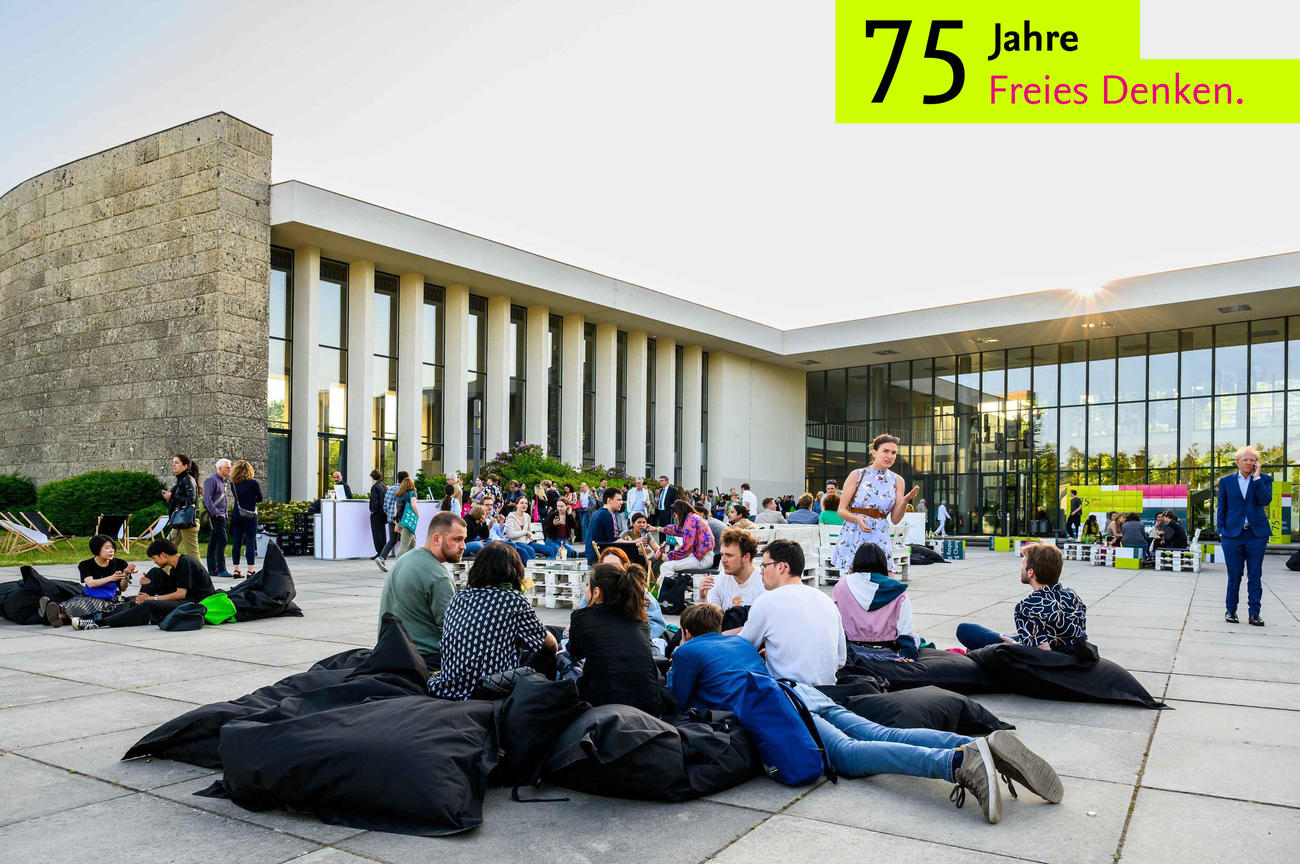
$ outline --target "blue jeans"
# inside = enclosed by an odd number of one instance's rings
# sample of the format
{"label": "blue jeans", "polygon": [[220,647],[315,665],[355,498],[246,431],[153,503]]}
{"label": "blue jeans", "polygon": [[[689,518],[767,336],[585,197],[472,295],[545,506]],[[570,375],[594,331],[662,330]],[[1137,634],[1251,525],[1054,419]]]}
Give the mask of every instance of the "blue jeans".
{"label": "blue jeans", "polygon": [[532,544],[532,548],[540,556],[555,559],[561,547],[567,550],[566,554],[570,557],[576,557],[577,553],[568,543],[560,543],[556,541],[548,539],[541,543],[536,543]]}
{"label": "blue jeans", "polygon": [[249,566],[254,565],[257,545],[256,540],[258,521],[256,517],[244,517],[234,514],[231,518],[232,530],[232,550],[231,557],[233,566],[238,567],[241,547],[246,545],[246,561]]}
{"label": "blue jeans", "polygon": [[210,576],[218,576],[227,574],[226,557],[226,545],[228,541],[227,528],[227,517],[210,515],[210,536],[207,554],[207,566]]}
{"label": "blue jeans", "polygon": [[970,737],[928,729],[896,729],[872,722],[838,705],[813,687],[800,683],[794,687],[810,711],[832,767],[846,777],[860,777],[872,774],[900,774],[952,781],[955,749],[973,741]]}
{"label": "blue jeans", "polygon": [[975,650],[991,645],[1004,644],[1000,634],[989,628],[977,624],[962,622],[957,627],[956,635],[959,641],[968,650]]}
{"label": "blue jeans", "polygon": [[1226,597],[1226,611],[1236,613],[1240,595],[1240,585],[1244,569],[1247,579],[1247,594],[1249,615],[1260,615],[1262,595],[1262,562],[1269,540],[1244,533],[1236,537],[1221,537],[1221,545],[1228,574]]}
{"label": "blue jeans", "polygon": [[504,542],[516,550],[520,557],[522,562],[526,564],[536,557],[536,553],[532,547],[527,544],[504,541],[471,541],[466,543],[464,554],[469,556],[476,555],[490,542]]}

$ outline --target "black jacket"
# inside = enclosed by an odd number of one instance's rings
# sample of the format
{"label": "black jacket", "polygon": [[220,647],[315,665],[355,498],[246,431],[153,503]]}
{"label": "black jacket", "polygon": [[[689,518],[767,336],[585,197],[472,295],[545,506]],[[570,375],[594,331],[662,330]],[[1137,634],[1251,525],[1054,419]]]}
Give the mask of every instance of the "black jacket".
{"label": "black jacket", "polygon": [[585,660],[583,675],[579,681],[579,691],[582,698],[596,706],[614,703],[630,705],[658,717],[662,709],[657,672],[652,658],[648,623],[624,616],[612,608],[603,604],[586,607],[575,611],[571,615],[568,651],[573,660]]}
{"label": "black jacket", "polygon": [[190,474],[186,472],[176,476],[176,482],[171,490],[171,496],[168,500],[169,510],[169,515],[182,507],[197,505],[197,489],[194,481]]}
{"label": "black jacket", "polygon": [[377,481],[371,486],[369,497],[369,512],[373,515],[378,515],[386,518],[383,502],[387,492],[387,487],[381,481]]}

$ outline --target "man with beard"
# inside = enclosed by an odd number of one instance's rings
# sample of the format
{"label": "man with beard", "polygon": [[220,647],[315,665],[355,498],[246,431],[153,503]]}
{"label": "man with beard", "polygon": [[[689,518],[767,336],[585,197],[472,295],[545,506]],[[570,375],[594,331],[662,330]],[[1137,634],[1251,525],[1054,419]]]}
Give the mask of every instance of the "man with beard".
{"label": "man with beard", "polygon": [[399,558],[388,575],[381,593],[379,615],[381,623],[384,614],[390,612],[400,619],[415,647],[424,657],[431,671],[441,667],[441,640],[445,613],[454,593],[454,584],[443,564],[460,562],[465,547],[467,531],[464,519],[451,512],[439,512],[431,520],[425,542]]}

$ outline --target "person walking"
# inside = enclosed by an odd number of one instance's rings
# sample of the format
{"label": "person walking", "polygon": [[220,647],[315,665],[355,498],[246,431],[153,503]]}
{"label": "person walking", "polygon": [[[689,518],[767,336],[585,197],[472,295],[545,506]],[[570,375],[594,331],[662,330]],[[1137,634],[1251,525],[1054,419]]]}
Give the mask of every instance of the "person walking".
{"label": "person walking", "polygon": [[1253,447],[1242,447],[1236,451],[1235,460],[1238,471],[1219,479],[1218,487],[1216,521],[1228,574],[1225,619],[1228,623],[1240,623],[1236,613],[1239,600],[1241,577],[1246,570],[1249,624],[1263,627],[1264,622],[1260,615],[1262,596],[1262,563],[1271,532],[1267,509],[1272,500],[1273,477],[1261,473],[1258,453]]}
{"label": "person walking", "polygon": [[210,574],[215,577],[231,578],[231,574],[227,569],[225,548],[229,538],[229,511],[230,499],[227,480],[231,472],[232,461],[223,457],[216,462],[215,471],[203,484],[203,505],[209,516],[210,536],[207,552],[207,567]]}
{"label": "person walking", "polygon": [[389,520],[384,508],[384,501],[387,494],[387,487],[382,481],[382,473],[377,469],[372,471],[370,475],[373,482],[369,493],[369,511],[372,539],[377,558],[387,542],[387,526]]}
{"label": "person walking", "polygon": [[946,537],[946,524],[949,518],[949,513],[945,503],[940,501],[936,513],[936,526],[933,536],[937,538]]}
{"label": "person walking", "polygon": [[833,567],[846,571],[850,569],[858,547],[865,542],[871,542],[881,547],[887,561],[893,561],[889,533],[889,525],[900,521],[909,502],[919,494],[919,485],[904,494],[906,486],[904,479],[890,470],[898,455],[899,438],[883,433],[874,439],[871,446],[872,461],[869,467],[856,470],[847,477],[838,513],[844,520],[832,558]]}
{"label": "person walking", "polygon": [[232,495],[234,506],[232,517],[232,577],[243,578],[240,568],[239,560],[241,545],[246,549],[247,576],[253,576],[256,556],[256,539],[258,527],[257,506],[263,499],[260,484],[255,480],[252,465],[243,459],[235,463],[231,473]]}
{"label": "person walking", "polygon": [[199,554],[198,532],[198,468],[188,455],[178,453],[173,455],[172,468],[175,482],[171,490],[161,494],[168,503],[169,511],[169,534],[171,539],[178,544],[181,554],[196,558]]}

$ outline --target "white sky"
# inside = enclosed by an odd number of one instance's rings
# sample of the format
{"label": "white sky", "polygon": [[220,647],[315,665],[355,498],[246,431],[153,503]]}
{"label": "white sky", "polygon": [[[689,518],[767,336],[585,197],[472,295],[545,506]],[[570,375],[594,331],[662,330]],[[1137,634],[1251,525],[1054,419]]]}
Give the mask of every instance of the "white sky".
{"label": "white sky", "polygon": [[222,109],[274,133],[274,180],[297,179],[773,325],[791,327],[1048,288],[1089,286],[1121,277],[1300,249],[1295,126],[837,126],[834,122],[833,4],[659,2],[384,2],[20,3],[0,2],[0,189],[89,153]]}

